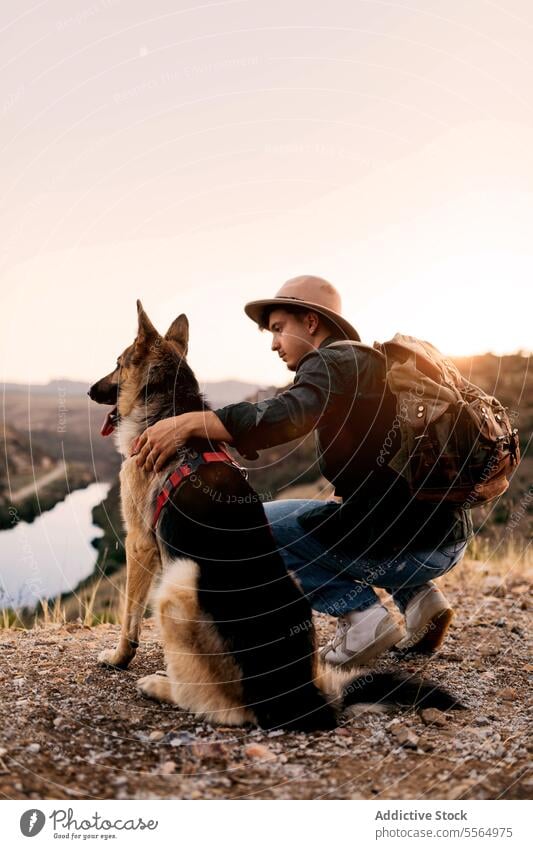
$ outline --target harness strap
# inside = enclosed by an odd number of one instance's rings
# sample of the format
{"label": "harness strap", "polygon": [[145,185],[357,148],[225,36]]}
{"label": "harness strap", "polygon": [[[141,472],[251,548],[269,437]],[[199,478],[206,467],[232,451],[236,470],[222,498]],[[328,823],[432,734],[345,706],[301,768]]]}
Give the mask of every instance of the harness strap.
{"label": "harness strap", "polygon": [[152,524],[153,531],[156,530],[160,514],[171,494],[179,485],[185,479],[190,476],[202,465],[214,462],[223,462],[228,465],[238,468],[241,473],[246,476],[246,470],[237,463],[225,449],[222,448],[218,451],[211,451],[199,453],[191,450],[185,452],[191,462],[184,462],[168,475],[160,493],[157,498]]}

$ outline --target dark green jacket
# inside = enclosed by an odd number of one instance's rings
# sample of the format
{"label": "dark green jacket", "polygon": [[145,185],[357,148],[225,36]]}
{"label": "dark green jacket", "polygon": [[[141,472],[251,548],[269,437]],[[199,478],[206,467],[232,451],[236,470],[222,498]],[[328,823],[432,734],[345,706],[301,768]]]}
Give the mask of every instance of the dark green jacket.
{"label": "dark green jacket", "polygon": [[365,552],[370,545],[375,552],[406,546],[424,548],[468,538],[473,535],[470,511],[447,504],[429,504],[411,499],[405,480],[386,465],[400,447],[400,432],[395,422],[396,400],[386,386],[383,360],[376,352],[351,346],[327,347],[335,338],[329,337],[319,347],[302,358],[298,364],[293,384],[279,395],[256,403],[245,402],[229,405],[215,411],[232,437],[237,452],[249,459],[256,459],[260,450],[302,437],[314,429],[318,461],[322,474],[335,486],[335,494],[344,500],[332,513],[331,505],[326,506],[322,516],[314,510],[312,519],[303,515],[301,523],[331,545],[340,540]]}

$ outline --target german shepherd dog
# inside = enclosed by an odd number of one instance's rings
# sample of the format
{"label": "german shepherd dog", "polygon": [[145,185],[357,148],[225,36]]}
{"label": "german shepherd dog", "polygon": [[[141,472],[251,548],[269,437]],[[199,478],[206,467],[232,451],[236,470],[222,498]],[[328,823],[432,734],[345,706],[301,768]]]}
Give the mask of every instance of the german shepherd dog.
{"label": "german shepherd dog", "polygon": [[[138,300],[138,329],[135,341],[120,354],[115,369],[92,386],[88,393],[95,402],[112,406],[101,429],[104,436],[114,432],[118,449],[124,457],[120,474],[122,512],[126,530],[127,581],[122,630],[116,650],[101,653],[99,663],[125,669],[135,656],[147,597],[156,573],[163,572],[153,603],[165,654],[167,673],[148,675],[137,682],[139,691],[150,698],[173,703],[212,722],[237,726],[251,721],[263,727],[308,730],[333,728],[341,707],[356,702],[382,702],[450,708],[457,705],[452,696],[434,685],[386,673],[358,678],[318,665],[310,605],[287,571],[274,543],[260,498],[237,467],[225,462],[206,462],[171,491],[154,531],[153,520],[156,501],[169,474],[176,468],[177,460],[170,460],[160,473],[143,471],[130,454],[131,442],[156,421],[183,413],[209,409],[186,359],[189,333],[187,317],[180,314],[163,337],[156,331]],[[196,452],[221,450],[207,440],[195,439],[184,450]]]}

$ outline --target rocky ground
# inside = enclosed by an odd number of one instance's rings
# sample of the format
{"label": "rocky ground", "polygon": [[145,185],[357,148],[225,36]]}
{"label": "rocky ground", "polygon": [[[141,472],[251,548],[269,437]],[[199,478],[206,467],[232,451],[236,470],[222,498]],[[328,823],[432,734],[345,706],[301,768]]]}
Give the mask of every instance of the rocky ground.
{"label": "rocky ground", "polygon": [[[376,666],[418,672],[449,687],[468,708],[448,715],[438,712],[348,713],[335,732],[304,734],[212,727],[173,707],[153,703],[138,696],[134,684],[139,677],[162,667],[162,654],[152,620],[146,620],[141,649],[130,670],[121,673],[99,668],[95,662],[98,651],[115,644],[118,626],[49,626],[28,631],[0,630],[0,798],[21,799],[60,798],[136,798],[387,799],[467,799],[530,798],[533,785],[528,773],[528,677],[533,670],[527,643],[528,596],[530,587],[525,575],[490,575],[481,563],[465,563],[443,583],[457,610],[451,633],[439,653],[430,658],[389,655]],[[321,641],[331,632],[334,621],[320,616],[317,621]]]}

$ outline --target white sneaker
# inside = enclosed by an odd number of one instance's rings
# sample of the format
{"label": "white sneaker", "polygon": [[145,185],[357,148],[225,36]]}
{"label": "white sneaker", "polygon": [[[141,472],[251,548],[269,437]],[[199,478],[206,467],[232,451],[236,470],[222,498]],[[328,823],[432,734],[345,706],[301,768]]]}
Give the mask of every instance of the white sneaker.
{"label": "white sneaker", "polygon": [[405,613],[406,629],[407,633],[404,639],[397,643],[397,649],[427,653],[433,652],[442,644],[454,613],[447,599],[434,583],[430,581],[420,591],[408,604]]}
{"label": "white sneaker", "polygon": [[332,641],[322,649],[321,654],[322,659],[333,665],[341,665],[346,669],[356,665],[364,665],[396,644],[404,635],[404,631],[394,620],[385,607],[377,603],[362,611],[352,611],[345,615],[338,618],[336,634]]}

